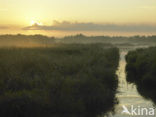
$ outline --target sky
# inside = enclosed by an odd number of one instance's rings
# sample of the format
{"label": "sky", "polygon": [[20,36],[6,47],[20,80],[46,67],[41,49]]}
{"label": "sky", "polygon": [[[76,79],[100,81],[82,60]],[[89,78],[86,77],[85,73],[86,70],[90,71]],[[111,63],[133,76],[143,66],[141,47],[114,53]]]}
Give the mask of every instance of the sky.
{"label": "sky", "polygon": [[33,33],[50,34],[55,36],[60,35],[79,33],[95,34],[112,34],[119,35],[123,33],[126,34],[130,33],[131,34],[156,34],[156,0],[0,0],[0,34],[11,33],[22,33],[24,32],[29,34]]}

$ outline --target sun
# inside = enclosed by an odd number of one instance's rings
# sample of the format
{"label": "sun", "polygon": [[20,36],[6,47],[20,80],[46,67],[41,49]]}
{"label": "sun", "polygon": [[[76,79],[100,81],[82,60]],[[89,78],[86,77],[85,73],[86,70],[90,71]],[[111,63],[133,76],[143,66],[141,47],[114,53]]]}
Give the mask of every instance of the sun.
{"label": "sun", "polygon": [[34,25],[36,24],[39,25],[43,25],[41,22],[33,20],[32,19],[30,23],[32,27]]}

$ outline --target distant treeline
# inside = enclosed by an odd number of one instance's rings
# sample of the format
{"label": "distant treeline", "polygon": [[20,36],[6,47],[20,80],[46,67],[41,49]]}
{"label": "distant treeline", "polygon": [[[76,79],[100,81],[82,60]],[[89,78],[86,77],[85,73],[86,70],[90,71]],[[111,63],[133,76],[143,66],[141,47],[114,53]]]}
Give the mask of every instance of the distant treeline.
{"label": "distant treeline", "polygon": [[152,44],[156,45],[156,36],[130,36],[132,37],[116,36],[111,37],[109,36],[86,36],[82,34],[80,34],[72,36],[67,36],[62,38],[50,37],[45,36],[41,35],[25,35],[20,34],[16,35],[0,35],[0,46],[4,46],[6,45],[13,46],[18,45],[16,46],[23,45],[23,46],[26,45],[26,44],[32,46],[36,44],[36,46],[51,46],[49,45],[56,42],[67,43],[108,43],[119,44],[123,43],[140,44]]}
{"label": "distant treeline", "polygon": [[122,40],[120,41],[124,40],[122,41],[126,40],[128,41],[129,40],[136,41],[149,39],[155,41],[156,41],[156,35],[150,36],[138,36],[140,35],[126,37],[124,36],[86,36],[82,34],[78,34],[78,35],[71,36],[67,36],[63,38],[64,40],[67,39],[90,39],[105,40],[106,39],[111,40],[115,40],[113,41],[118,40]]}
{"label": "distant treeline", "polygon": [[137,49],[139,50],[129,52],[127,56],[126,57],[127,64],[126,68],[127,76],[127,80],[128,82],[136,84],[138,90],[141,95],[148,99],[152,99],[155,104],[156,104],[156,47],[151,47],[147,49]]}
{"label": "distant treeline", "polygon": [[105,43],[120,44],[124,43],[125,44],[131,44],[129,43],[134,44],[156,44],[156,36],[132,36],[128,37],[120,36],[111,36],[113,37],[109,36],[87,36],[80,34],[79,35],[71,36],[67,36],[63,38],[62,38],[61,42],[68,43]]}
{"label": "distant treeline", "polygon": [[117,70],[119,58],[119,50],[109,45],[101,44],[91,44],[86,45],[80,44],[73,45],[63,44],[59,44],[61,45],[50,48],[1,48],[0,51],[0,116],[5,117],[96,117],[97,115],[101,115],[114,110],[114,107],[118,102],[115,96],[117,91],[118,83],[118,79],[115,72]]}

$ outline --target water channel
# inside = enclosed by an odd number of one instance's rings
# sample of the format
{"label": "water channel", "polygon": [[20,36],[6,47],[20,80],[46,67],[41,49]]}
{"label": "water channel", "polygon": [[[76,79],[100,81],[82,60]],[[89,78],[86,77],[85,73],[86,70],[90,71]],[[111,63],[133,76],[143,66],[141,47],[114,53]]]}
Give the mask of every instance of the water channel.
{"label": "water channel", "polygon": [[[142,115],[138,113],[136,114],[138,115],[131,115],[127,113],[122,113],[123,109],[124,111],[123,106],[124,106],[130,111],[132,106],[138,110],[136,111],[140,111],[143,108],[147,108],[147,109],[151,108],[155,108],[153,107],[153,103],[150,101],[145,99],[138,93],[135,85],[127,83],[126,78],[125,68],[126,64],[125,57],[128,52],[128,50],[124,50],[122,51],[121,49],[120,54],[120,58],[119,65],[117,73],[119,80],[119,85],[118,89],[119,93],[117,93],[117,97],[119,101],[119,103],[116,107],[116,111],[115,115],[109,115],[109,117],[155,117],[156,115],[154,116],[155,115],[146,115],[144,112],[144,115]],[[156,114],[156,110],[155,113]]]}

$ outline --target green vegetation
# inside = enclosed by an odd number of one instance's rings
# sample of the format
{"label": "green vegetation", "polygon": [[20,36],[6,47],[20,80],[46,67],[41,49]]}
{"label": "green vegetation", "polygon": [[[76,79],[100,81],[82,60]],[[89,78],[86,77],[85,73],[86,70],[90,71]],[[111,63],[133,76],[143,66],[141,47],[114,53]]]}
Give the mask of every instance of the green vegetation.
{"label": "green vegetation", "polygon": [[108,112],[113,111],[114,105],[118,103],[115,95],[118,84],[118,80],[115,72],[117,68],[119,59],[119,54],[118,49],[104,44],[90,44],[86,45],[80,44],[67,45],[61,44],[55,46],[50,48],[1,48],[0,51],[0,116],[7,117],[95,117],[98,115],[105,114]]}
{"label": "green vegetation", "polygon": [[85,44],[92,43],[109,43],[117,45],[127,46],[140,45],[148,45],[155,46],[156,44],[156,37],[155,35],[151,36],[130,36],[132,37],[116,36],[113,37],[109,36],[86,36],[82,34],[75,35],[71,36],[67,36],[60,38],[53,37],[49,37],[41,35],[25,35],[20,34],[16,35],[0,35],[0,47],[49,47],[53,45],[55,43],[68,43],[66,44],[76,43],[80,44],[85,43]]}
{"label": "green vegetation", "polygon": [[127,80],[128,82],[136,84],[138,90],[141,95],[148,99],[152,99],[152,100],[156,105],[156,47],[151,47],[147,49],[137,49],[139,50],[129,52],[127,56],[126,57],[127,64],[126,68],[127,74]]}
{"label": "green vegetation", "polygon": [[152,45],[156,45],[156,37],[155,35],[151,36],[132,36],[128,37],[122,36],[112,36],[114,37],[108,36],[84,36],[86,35],[78,34],[80,35],[68,36],[67,36],[61,39],[60,41],[64,43],[104,43],[119,44],[124,44],[126,47],[127,43],[129,45],[133,44],[136,45],[148,45],[146,44],[150,45],[148,44]]}

